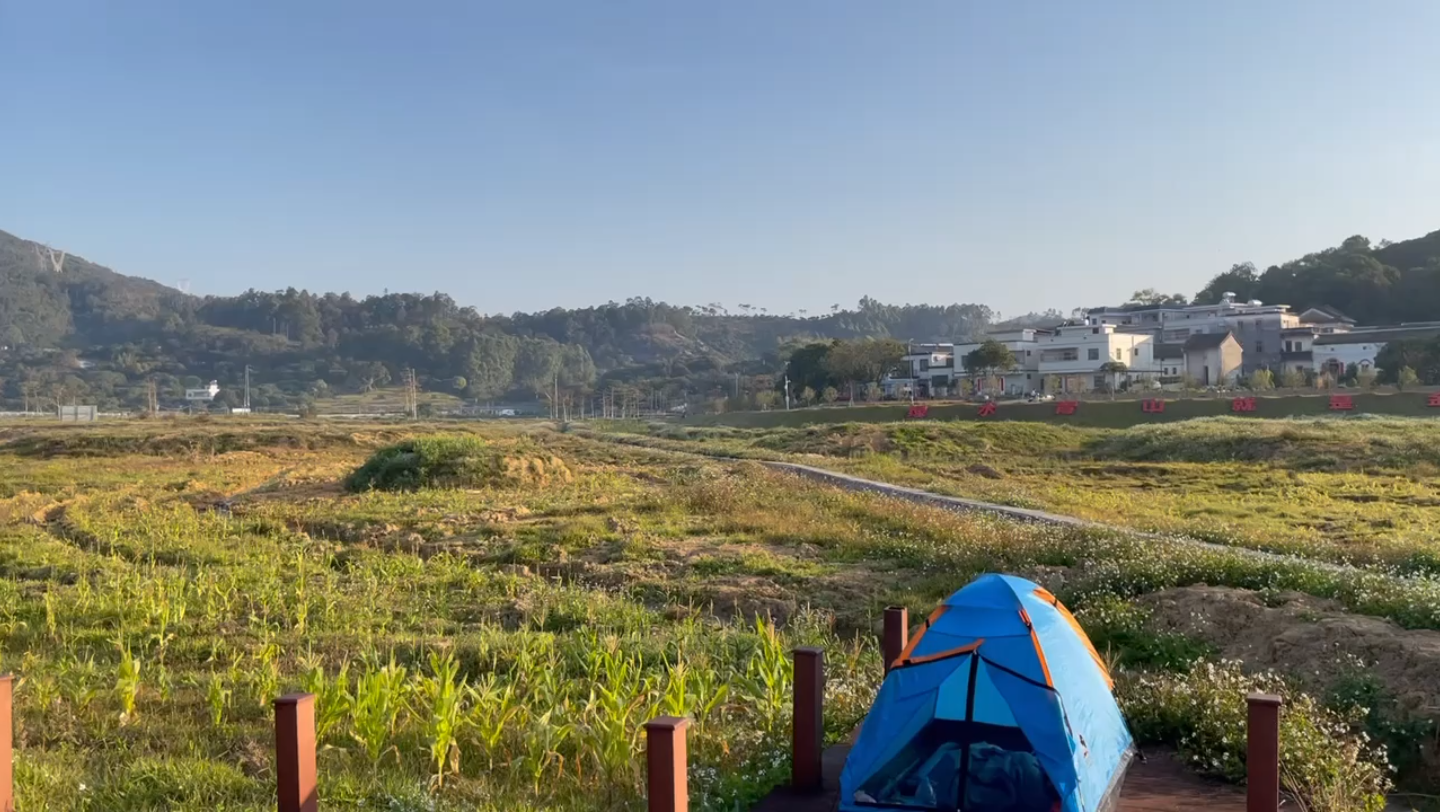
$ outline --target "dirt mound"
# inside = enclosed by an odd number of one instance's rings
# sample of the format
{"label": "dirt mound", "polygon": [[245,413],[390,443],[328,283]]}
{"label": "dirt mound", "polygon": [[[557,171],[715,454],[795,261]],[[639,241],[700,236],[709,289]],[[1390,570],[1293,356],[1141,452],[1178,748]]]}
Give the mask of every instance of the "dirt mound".
{"label": "dirt mound", "polygon": [[1231,588],[1196,586],[1162,591],[1142,597],[1139,601],[1153,611],[1151,622],[1157,628],[1199,637],[1217,647],[1226,658],[1243,661],[1248,668],[1269,668],[1289,674],[1316,691],[1329,690],[1337,680],[1360,669],[1379,680],[1410,713],[1431,718],[1440,717],[1440,632],[1404,629],[1387,620],[1343,612],[1333,603],[1297,593],[1284,593],[1264,599],[1259,593]]}

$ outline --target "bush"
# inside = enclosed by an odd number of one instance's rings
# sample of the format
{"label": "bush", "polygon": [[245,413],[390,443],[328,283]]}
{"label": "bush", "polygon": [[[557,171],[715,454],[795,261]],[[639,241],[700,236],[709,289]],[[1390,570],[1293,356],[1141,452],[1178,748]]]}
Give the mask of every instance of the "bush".
{"label": "bush", "polygon": [[1280,728],[1282,786],[1299,797],[1307,808],[1321,812],[1352,811],[1381,812],[1391,783],[1384,748],[1372,745],[1365,733],[1357,732],[1363,718],[1357,713],[1345,715],[1326,709],[1311,696],[1297,691],[1275,674],[1246,675],[1235,662],[1197,664],[1184,674],[1120,674],[1115,692],[1137,741],[1173,743],[1196,770],[1239,783],[1245,778],[1247,709],[1245,695],[1257,690],[1283,697]]}
{"label": "bush", "polygon": [[374,454],[347,479],[346,486],[353,491],[377,490],[402,491],[428,487],[453,488],[524,484],[544,484],[556,478],[567,482],[573,477],[564,461],[557,457],[505,454],[475,437],[442,437],[415,438],[383,449]]}

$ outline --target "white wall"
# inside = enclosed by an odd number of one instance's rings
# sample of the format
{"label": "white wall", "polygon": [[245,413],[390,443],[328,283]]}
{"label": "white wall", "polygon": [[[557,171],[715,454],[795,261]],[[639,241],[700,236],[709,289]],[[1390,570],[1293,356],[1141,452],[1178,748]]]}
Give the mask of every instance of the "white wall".
{"label": "white wall", "polygon": [[1342,372],[1351,364],[1355,364],[1359,369],[1375,368],[1375,358],[1385,346],[1386,342],[1363,342],[1361,343],[1329,344],[1314,343],[1312,354],[1313,369],[1318,372],[1325,371],[1332,360],[1337,361]]}

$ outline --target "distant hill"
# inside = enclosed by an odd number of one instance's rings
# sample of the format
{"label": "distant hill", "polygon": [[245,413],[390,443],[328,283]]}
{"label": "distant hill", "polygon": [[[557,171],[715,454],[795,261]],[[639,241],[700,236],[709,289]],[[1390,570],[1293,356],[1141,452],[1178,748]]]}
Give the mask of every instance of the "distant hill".
{"label": "distant hill", "polygon": [[[757,307],[681,306],[639,298],[584,308],[488,317],[443,295],[393,294],[356,299],[348,294],[253,290],[234,296],[193,297],[149,280],[120,274],[78,257],[67,257],[58,274],[27,240],[0,231],[0,348],[0,408],[16,408],[42,398],[82,399],[107,407],[140,405],[154,381],[164,400],[212,378],[222,384],[221,405],[235,405],[246,365],[252,367],[253,406],[292,409],[340,393],[362,394],[397,382],[411,369],[423,388],[476,400],[580,398],[601,389],[625,388],[677,400],[722,397],[740,385],[754,393],[773,386],[792,352],[810,342],[879,337],[908,341],[967,341],[994,327],[1050,326],[1064,319],[1059,312],[1033,313],[1001,322],[990,308],[977,304],[889,305],[867,296],[851,309],[836,305],[821,313],[773,314]],[[1214,301],[1224,292],[1300,307],[1334,305],[1365,324],[1440,319],[1440,231],[1420,238],[1375,246],[1362,237],[1261,272],[1246,262],[1216,276],[1195,300]]]}
{"label": "distant hill", "polygon": [[123,275],[79,257],[66,255],[61,272],[54,271],[48,256],[36,252],[41,246],[0,230],[0,345],[57,346],[75,338],[82,344],[124,340],[150,330],[168,311],[184,309],[193,298],[151,280]]}
{"label": "distant hill", "polygon": [[1258,299],[1267,303],[1286,304],[1298,310],[1321,305],[1335,306],[1362,324],[1386,324],[1404,322],[1440,320],[1440,230],[1415,239],[1375,244],[1363,236],[1352,236],[1336,246],[1260,271],[1251,263],[1241,263],[1220,274],[1196,295],[1196,302],[1216,303],[1225,292],[1234,292],[1241,300]]}

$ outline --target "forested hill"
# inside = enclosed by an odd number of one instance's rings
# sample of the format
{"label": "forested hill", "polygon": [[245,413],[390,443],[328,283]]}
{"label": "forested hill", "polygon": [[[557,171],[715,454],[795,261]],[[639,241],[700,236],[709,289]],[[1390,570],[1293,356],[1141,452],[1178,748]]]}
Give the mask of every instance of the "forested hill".
{"label": "forested hill", "polygon": [[[867,297],[852,309],[835,305],[820,313],[771,314],[758,307],[676,306],[640,298],[588,308],[489,317],[442,294],[390,294],[357,299],[347,294],[251,291],[232,297],[193,297],[148,280],[118,274],[78,257],[67,257],[58,273],[34,244],[0,231],[0,410],[60,398],[110,407],[141,405],[153,380],[164,400],[212,378],[226,388],[219,402],[230,404],[248,363],[257,385],[256,407],[292,408],[337,392],[360,392],[398,381],[405,370],[413,370],[422,387],[477,399],[577,397],[614,384],[631,384],[679,398],[731,392],[738,374],[756,391],[782,372],[789,354],[809,341],[871,337],[924,341],[969,339],[996,325],[996,314],[982,304],[888,305]],[[1219,275],[1194,298],[1214,302],[1224,292],[1302,308],[1319,304],[1335,306],[1365,324],[1440,318],[1440,235],[1439,230],[1419,239],[1375,245],[1361,237],[1261,272],[1247,262]],[[1011,320],[1007,325],[1057,323],[1061,315],[1052,311]]]}
{"label": "forested hill", "polygon": [[0,346],[55,346],[76,335],[89,342],[114,341],[142,333],[171,310],[184,307],[185,296],[180,292],[146,279],[124,276],[75,256],[64,256],[61,272],[54,272],[52,258],[37,245],[0,230]]}
{"label": "forested hill", "polygon": [[77,257],[67,257],[58,273],[37,245],[0,231],[0,348],[0,409],[61,397],[112,406],[141,405],[154,379],[164,399],[210,378],[232,388],[250,364],[257,387],[256,406],[294,407],[311,398],[397,383],[406,369],[414,370],[422,386],[484,400],[583,393],[612,380],[637,383],[675,395],[728,388],[735,374],[760,375],[781,371],[788,349],[808,340],[878,336],[925,340],[965,339],[980,334],[995,315],[982,305],[892,306],[868,298],[851,310],[836,306],[822,314],[773,314],[743,304],[733,313],[718,306],[686,307],[636,299],[594,307],[488,317],[441,294],[391,294],[363,298],[290,289],[276,292],[249,291],[234,297],[194,297],[145,279],[121,275]]}
{"label": "forested hill", "polygon": [[1194,299],[1200,303],[1216,303],[1225,292],[1234,292],[1240,300],[1258,299],[1269,303],[1286,304],[1298,310],[1318,305],[1336,306],[1361,324],[1387,324],[1411,321],[1430,321],[1440,319],[1440,230],[1425,236],[1399,242],[1383,241],[1376,246],[1363,236],[1350,237],[1340,245],[1259,271],[1253,263],[1241,263],[1216,276]]}

